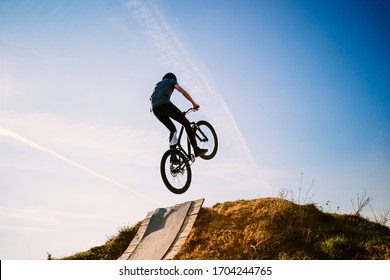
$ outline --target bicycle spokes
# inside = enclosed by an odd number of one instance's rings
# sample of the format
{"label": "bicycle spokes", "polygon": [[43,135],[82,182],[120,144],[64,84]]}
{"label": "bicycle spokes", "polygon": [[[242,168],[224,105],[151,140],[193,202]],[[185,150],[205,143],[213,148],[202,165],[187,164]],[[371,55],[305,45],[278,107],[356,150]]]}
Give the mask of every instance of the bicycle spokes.
{"label": "bicycle spokes", "polygon": [[197,143],[200,148],[207,149],[208,151],[207,153],[201,156],[201,158],[208,160],[214,157],[217,151],[218,147],[218,139],[215,131],[213,127],[208,122],[204,121],[199,121],[195,126],[195,135],[197,142]]}
{"label": "bicycle spokes", "polygon": [[188,160],[183,153],[178,150],[170,149],[163,156],[160,169],[163,180],[168,189],[174,193],[179,194],[183,193],[189,188],[191,180],[191,172],[190,165]]}
{"label": "bicycle spokes", "polygon": [[195,135],[197,140],[199,140],[201,142],[207,142],[209,139],[202,130],[199,129],[199,126],[198,129],[196,131],[196,135]]}

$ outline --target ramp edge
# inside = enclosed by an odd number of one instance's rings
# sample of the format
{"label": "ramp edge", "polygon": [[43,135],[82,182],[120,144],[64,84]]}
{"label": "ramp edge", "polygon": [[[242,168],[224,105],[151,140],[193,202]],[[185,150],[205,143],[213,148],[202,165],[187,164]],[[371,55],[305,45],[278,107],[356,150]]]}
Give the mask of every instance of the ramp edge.
{"label": "ramp edge", "polygon": [[[203,198],[191,202],[185,218],[177,235],[169,248],[162,258],[162,259],[167,260],[172,260],[186,240],[193,226],[202,205],[205,199]],[[125,251],[117,260],[130,260],[131,256],[137,247],[140,243],[144,235],[149,223],[152,216],[155,211],[150,211],[141,223],[141,225],[137,232],[135,236]],[[185,202],[184,204],[189,202]],[[176,205],[182,205],[178,204]]]}
{"label": "ramp edge", "polygon": [[202,206],[205,199],[204,200],[203,198],[198,200],[192,201],[192,203],[189,209],[186,217],[180,230],[170,248],[165,255],[163,259],[166,260],[172,260],[179,251],[181,247],[185,242],[186,241],[191,230],[194,224],[201,207]]}

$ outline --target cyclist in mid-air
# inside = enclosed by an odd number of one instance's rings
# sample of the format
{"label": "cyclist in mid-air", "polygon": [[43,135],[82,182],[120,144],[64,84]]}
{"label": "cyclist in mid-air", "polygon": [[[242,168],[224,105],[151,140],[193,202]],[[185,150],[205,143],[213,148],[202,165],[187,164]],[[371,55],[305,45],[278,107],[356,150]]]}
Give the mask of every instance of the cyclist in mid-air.
{"label": "cyclist in mid-air", "polygon": [[197,146],[194,133],[191,128],[190,122],[185,116],[170,100],[172,94],[175,88],[189,101],[191,102],[193,109],[198,110],[200,106],[193,100],[189,93],[178,84],[176,76],[172,73],[168,73],[163,76],[162,80],[157,83],[150,98],[151,104],[151,110],[160,122],[161,122],[170,130],[169,141],[170,148],[174,148],[178,141],[176,136],[177,132],[176,128],[171,119],[172,119],[182,124],[185,129],[194,151],[196,157],[200,156],[206,153],[208,149],[202,149]]}

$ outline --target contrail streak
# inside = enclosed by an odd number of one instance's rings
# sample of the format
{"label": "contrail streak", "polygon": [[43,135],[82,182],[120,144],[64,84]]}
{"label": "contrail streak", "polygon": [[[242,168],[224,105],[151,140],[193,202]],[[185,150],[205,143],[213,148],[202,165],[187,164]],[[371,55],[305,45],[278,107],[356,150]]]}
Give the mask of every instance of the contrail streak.
{"label": "contrail streak", "polygon": [[105,181],[114,185],[120,188],[131,192],[138,196],[153,202],[158,204],[158,202],[135,191],[128,187],[94,171],[89,168],[74,161],[48,148],[38,144],[16,133],[6,129],[0,127],[0,135],[4,136],[25,144],[35,149],[48,153],[64,162],[65,162],[101,180]]}
{"label": "contrail streak", "polygon": [[219,104],[222,112],[226,117],[223,125],[229,125],[226,129],[232,138],[237,140],[247,160],[252,164],[257,166],[257,162],[253,157],[252,153],[240,128],[239,127],[233,114],[222,97],[213,86],[211,78],[207,75],[203,74],[206,70],[200,67],[196,60],[192,58],[190,54],[185,48],[182,42],[164,16],[158,8],[153,2],[149,2],[137,0],[128,0],[125,5],[128,10],[134,14],[136,18],[142,23],[149,36],[157,47],[161,54],[160,60],[171,68],[178,70],[184,76],[188,78],[193,77],[197,77],[196,82],[190,87],[195,88],[203,88],[198,92],[208,92]]}

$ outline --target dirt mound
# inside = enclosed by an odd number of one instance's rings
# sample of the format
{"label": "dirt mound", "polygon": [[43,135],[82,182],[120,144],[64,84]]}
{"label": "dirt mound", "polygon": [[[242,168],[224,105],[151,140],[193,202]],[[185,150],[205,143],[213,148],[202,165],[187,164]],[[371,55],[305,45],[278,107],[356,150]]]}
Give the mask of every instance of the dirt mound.
{"label": "dirt mound", "polygon": [[263,259],[390,259],[390,228],[369,221],[359,216],[334,214],[325,213],[316,208],[314,204],[306,205],[298,205],[280,198],[265,198],[254,200],[243,200],[218,204],[210,208],[202,208],[197,220],[186,243],[175,259],[234,259],[238,260]]}
{"label": "dirt mound", "polygon": [[[254,200],[241,200],[217,204],[210,208],[201,208],[196,221],[187,239],[174,259],[189,260],[213,259],[224,260],[278,259],[373,259],[390,260],[390,229],[385,226],[375,223],[356,215],[352,215],[325,213],[318,209],[315,204],[299,205],[287,200],[279,198],[262,198]],[[117,259],[126,249],[134,237],[139,227],[140,223],[132,227],[121,230],[118,235],[112,238],[104,245],[92,248],[88,252],[79,253],[65,259],[88,259],[92,260],[107,259]]]}

